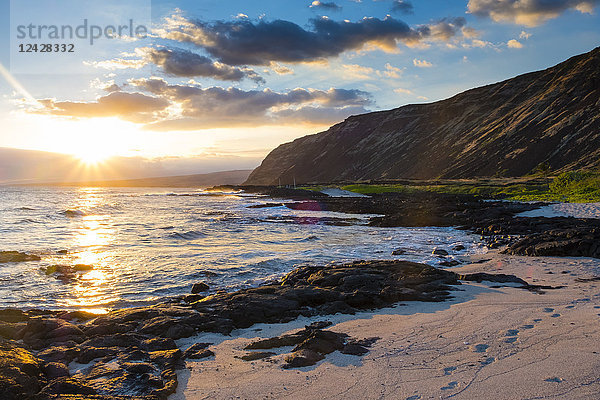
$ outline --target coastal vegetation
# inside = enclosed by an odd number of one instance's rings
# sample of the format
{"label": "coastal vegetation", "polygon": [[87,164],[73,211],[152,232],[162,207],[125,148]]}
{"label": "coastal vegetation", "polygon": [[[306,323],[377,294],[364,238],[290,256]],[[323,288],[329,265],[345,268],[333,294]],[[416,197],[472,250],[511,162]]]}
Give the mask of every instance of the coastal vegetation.
{"label": "coastal vegetation", "polygon": [[371,183],[363,183],[342,185],[341,189],[363,194],[390,193],[404,193],[429,192],[455,194],[470,194],[486,198],[502,199],[518,201],[579,202],[600,202],[600,172],[590,171],[570,171],[551,178],[543,177],[534,177],[530,179],[519,179],[515,178],[471,180],[425,181],[404,181],[400,183],[387,183],[383,184]]}

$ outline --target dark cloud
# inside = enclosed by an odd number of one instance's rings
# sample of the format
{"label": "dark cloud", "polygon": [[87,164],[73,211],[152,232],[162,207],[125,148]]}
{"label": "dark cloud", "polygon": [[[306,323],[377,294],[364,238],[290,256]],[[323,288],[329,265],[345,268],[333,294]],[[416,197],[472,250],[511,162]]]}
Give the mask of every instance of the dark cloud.
{"label": "dark cloud", "polygon": [[149,64],[153,64],[161,67],[166,74],[178,77],[204,77],[226,81],[240,81],[243,79],[249,79],[261,84],[266,82],[260,75],[250,68],[244,67],[236,67],[212,60],[208,57],[197,54],[191,51],[177,48],[170,48],[162,47],[158,48],[150,47],[144,47],[140,48],[136,48],[134,53],[125,58],[117,58],[109,60],[97,62],[89,62],[88,64],[94,66],[113,70],[118,69],[126,69],[130,68],[139,69]]}
{"label": "dark cloud", "polygon": [[415,11],[414,10],[413,4],[409,1],[405,0],[394,0],[393,2],[391,11],[396,13],[405,14],[411,14]]}
{"label": "dark cloud", "polygon": [[152,122],[155,118],[154,113],[161,111],[168,107],[170,103],[166,99],[150,96],[140,93],[129,93],[117,91],[99,98],[95,101],[89,102],[58,101],[51,99],[46,99],[38,101],[44,106],[44,109],[36,112],[63,116],[89,118],[96,117],[104,117],[117,116],[129,120],[137,122]]}
{"label": "dark cloud", "polygon": [[[305,29],[292,22],[282,20],[253,22],[249,20],[221,21],[210,23],[199,21],[190,21],[179,16],[169,19],[166,27],[158,31],[161,37],[173,40],[192,43],[204,49],[214,58],[228,65],[268,65],[274,61],[288,62],[292,63],[309,62],[335,56],[350,50],[357,50],[369,45],[389,51],[396,50],[399,42],[411,46],[427,40],[449,40],[449,35],[435,35],[436,24],[412,28],[405,23],[388,16],[382,20],[377,18],[365,18],[357,22],[344,21],[338,22],[325,17],[311,20],[309,30]],[[452,19],[464,25],[464,19]],[[447,33],[453,34],[458,31],[454,30]]]}
{"label": "dark cloud", "polygon": [[276,92],[269,89],[245,91],[237,88],[227,88],[217,87],[203,88],[197,85],[186,85],[170,84],[162,78],[130,80],[130,84],[178,105],[181,115],[177,118],[159,121],[152,126],[153,129],[196,129],[241,126],[255,126],[279,123],[299,122],[316,124],[336,122],[352,114],[366,112],[366,106],[371,103],[368,93],[359,90],[331,89],[325,91],[321,90],[297,88],[283,93]]}
{"label": "dark cloud", "polygon": [[439,20],[439,21],[424,28],[428,36],[440,41],[448,41],[454,37],[466,27],[466,19],[462,17],[455,17],[451,18],[446,18]]}
{"label": "dark cloud", "polygon": [[334,3],[335,2],[323,2],[318,0],[314,0],[309,7],[311,8],[320,9],[331,11],[339,11],[343,8]]}
{"label": "dark cloud", "polygon": [[206,77],[228,81],[239,81],[245,78],[250,79],[258,83],[265,83],[264,79],[251,69],[244,68],[244,69],[233,67],[222,63],[216,62],[207,57],[199,55],[188,50],[160,48],[143,48],[142,50],[145,58],[150,62],[163,68],[166,73],[173,76],[184,77]]}
{"label": "dark cloud", "polygon": [[161,130],[195,130],[212,128],[251,127],[278,124],[284,125],[297,123],[322,125],[337,122],[351,115],[367,112],[367,108],[371,103],[370,95],[365,91],[332,88],[328,90],[322,90],[298,88],[283,92],[276,92],[270,89],[245,91],[237,88],[210,87],[203,88],[197,84],[171,84],[161,78],[132,79],[125,86],[135,88],[141,92],[132,93],[117,91],[89,102],[61,101],[50,99],[38,100],[44,106],[43,110],[32,109],[31,112],[78,118],[115,117],[145,125],[148,129]]}
{"label": "dark cloud", "polygon": [[114,83],[109,83],[111,84],[108,84],[102,88],[105,91],[109,93],[121,91],[121,87]]}
{"label": "dark cloud", "polygon": [[275,116],[278,119],[284,120],[288,123],[293,122],[304,123],[309,120],[313,124],[329,125],[343,120],[352,115],[364,114],[367,110],[363,107],[359,106],[352,106],[336,108],[326,107],[305,106],[294,110],[289,110],[289,109],[278,111]]}
{"label": "dark cloud", "polygon": [[468,11],[473,14],[482,17],[487,17],[498,22],[507,22],[529,26],[536,26],[550,19],[555,18],[565,11],[570,9],[574,9],[584,13],[591,13],[596,5],[600,4],[600,0],[492,0],[470,0],[468,4]]}

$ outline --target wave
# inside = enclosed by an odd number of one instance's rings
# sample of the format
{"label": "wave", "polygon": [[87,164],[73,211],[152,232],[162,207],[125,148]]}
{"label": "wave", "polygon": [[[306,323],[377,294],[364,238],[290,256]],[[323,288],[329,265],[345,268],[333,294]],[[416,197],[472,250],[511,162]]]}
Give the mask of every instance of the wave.
{"label": "wave", "polygon": [[15,222],[14,224],[16,225],[27,224],[39,224],[43,223],[43,222],[28,218],[26,218]]}
{"label": "wave", "polygon": [[305,216],[283,215],[276,216],[268,216],[258,220],[259,222],[270,223],[288,223],[302,225],[323,225],[342,226],[363,225],[367,223],[365,221],[358,218],[343,218],[335,217]]}
{"label": "wave", "polygon": [[300,242],[305,242],[317,240],[320,240],[318,236],[314,235],[311,235],[304,238],[297,240]]}
{"label": "wave", "polygon": [[217,192],[196,192],[192,193],[167,193],[166,196],[182,197],[199,196],[214,197],[227,196],[234,195],[237,193]]}
{"label": "wave", "polygon": [[206,234],[201,232],[195,231],[186,231],[188,232],[181,233],[177,232],[170,235],[169,236],[170,238],[188,240],[193,240],[203,238],[207,236]]}
{"label": "wave", "polygon": [[73,218],[86,216],[86,213],[80,210],[74,209],[69,209],[61,212],[59,213],[69,218]]}

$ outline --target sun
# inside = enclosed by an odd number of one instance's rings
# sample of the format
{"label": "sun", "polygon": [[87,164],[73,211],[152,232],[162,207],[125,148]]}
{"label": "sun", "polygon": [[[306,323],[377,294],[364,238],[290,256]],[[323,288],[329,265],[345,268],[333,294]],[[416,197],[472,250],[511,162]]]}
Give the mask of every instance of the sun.
{"label": "sun", "polygon": [[92,145],[89,147],[84,147],[75,151],[74,156],[79,159],[81,163],[88,165],[95,165],[100,164],[104,162],[114,155],[113,153],[101,147],[95,147]]}
{"label": "sun", "polygon": [[63,139],[66,152],[72,155],[80,161],[82,165],[93,166],[104,163],[113,157],[120,155],[128,145],[128,130],[124,128],[121,122],[117,120],[111,119],[96,118],[92,120],[84,121],[71,122],[68,133]]}

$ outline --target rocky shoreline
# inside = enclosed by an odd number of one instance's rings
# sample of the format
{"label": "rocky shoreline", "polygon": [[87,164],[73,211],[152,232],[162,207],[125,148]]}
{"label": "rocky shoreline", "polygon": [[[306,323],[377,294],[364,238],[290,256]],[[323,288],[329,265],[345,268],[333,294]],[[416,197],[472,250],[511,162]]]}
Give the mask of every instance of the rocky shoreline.
{"label": "rocky shoreline", "polygon": [[285,206],[292,209],[307,210],[315,209],[357,214],[378,214],[382,216],[370,217],[369,226],[391,227],[455,226],[481,235],[481,239],[491,248],[507,246],[506,253],[514,255],[541,256],[580,256],[600,258],[600,220],[589,218],[557,217],[552,218],[538,217],[519,217],[518,214],[540,208],[547,203],[520,203],[495,200],[487,200],[473,196],[424,192],[407,194],[403,193],[392,193],[374,194],[367,197],[328,197],[319,192],[271,187],[243,187],[245,191],[264,194],[274,198],[292,199],[296,202],[284,202]]}
{"label": "rocky shoreline", "polygon": [[[210,343],[197,343],[187,349],[179,349],[174,340],[193,336],[200,332],[216,332],[224,334],[262,322],[275,323],[291,321],[300,316],[311,316],[341,313],[352,314],[358,311],[386,307],[401,301],[420,301],[439,302],[449,298],[453,290],[457,290],[461,280],[489,280],[501,283],[520,283],[525,290],[531,286],[515,277],[499,276],[463,276],[426,265],[402,261],[363,261],[349,264],[299,267],[280,280],[255,288],[209,296],[191,295],[149,307],[118,310],[102,316],[81,312],[51,312],[8,309],[0,310],[0,390],[7,399],[43,399],[69,395],[73,398],[115,399],[120,398],[164,399],[175,391],[177,386],[177,370],[183,368],[185,360],[211,357]],[[248,350],[267,349],[287,344],[296,345],[283,368],[290,368],[314,364],[330,352],[337,350],[356,355],[366,354],[373,338],[348,338],[342,333],[324,331],[326,324],[307,328],[292,337],[278,338],[248,347]],[[251,352],[247,354],[248,361],[269,356],[268,352]],[[78,372],[72,373],[74,365],[78,367]]]}
{"label": "rocky shoreline", "polygon": [[[280,280],[266,283],[261,286],[230,293],[218,293],[208,296],[197,293],[169,300],[155,306],[118,310],[99,316],[79,311],[69,312],[5,309],[0,312],[0,389],[6,399],[87,398],[105,399],[126,398],[165,399],[176,390],[178,384],[176,371],[184,367],[186,359],[197,359],[215,356],[210,343],[197,343],[186,349],[178,348],[175,340],[191,337],[201,332],[214,332],[229,335],[233,330],[249,327],[257,323],[278,323],[291,321],[301,316],[314,316],[341,313],[348,314],[385,307],[404,301],[440,302],[450,298],[453,290],[458,290],[462,281],[491,281],[499,285],[512,284],[537,293],[553,288],[532,285],[512,275],[472,274],[466,275],[406,261],[358,261],[350,264],[299,267]],[[275,199],[294,199],[283,204],[292,209],[313,209],[316,202],[320,210],[381,215],[369,218],[371,226],[457,226],[480,234],[489,247],[505,246],[508,254],[600,257],[600,224],[598,220],[567,218],[529,218],[515,217],[518,213],[538,208],[542,204],[522,204],[482,200],[472,196],[425,193],[421,194],[385,194],[362,198],[331,198],[317,192],[270,188],[250,188]],[[344,333],[325,330],[327,323],[307,327],[293,335],[268,339],[248,347],[244,360],[250,361],[271,356],[267,349],[286,344],[295,346],[282,367],[289,368],[313,364],[330,352],[340,351],[359,356],[365,354],[375,338],[349,338]],[[10,262],[26,262],[28,255],[14,252],[3,252],[1,256]]]}

